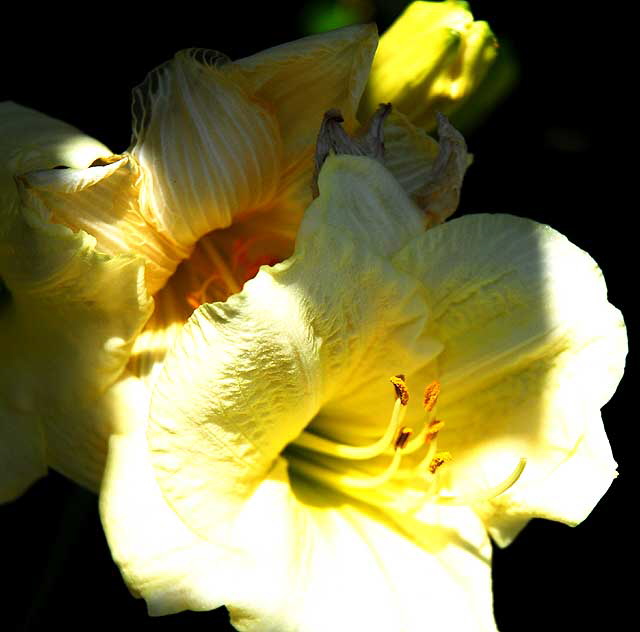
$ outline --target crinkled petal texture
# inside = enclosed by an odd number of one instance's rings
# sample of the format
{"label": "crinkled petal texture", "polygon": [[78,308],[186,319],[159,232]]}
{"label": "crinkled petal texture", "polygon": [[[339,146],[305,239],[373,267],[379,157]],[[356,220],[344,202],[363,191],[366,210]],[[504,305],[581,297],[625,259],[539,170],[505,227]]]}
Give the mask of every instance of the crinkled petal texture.
{"label": "crinkled petal texture", "polygon": [[[101,143],[93,142],[72,127],[25,108],[13,107],[4,123],[15,117],[17,126],[7,130],[11,160],[2,165],[2,221],[0,227],[0,340],[4,358],[0,371],[0,423],[2,470],[0,499],[8,500],[18,495],[50,465],[87,486],[97,490],[106,456],[108,434],[119,424],[126,425],[126,416],[119,417],[124,401],[135,402],[145,400],[136,381],[124,373],[131,345],[152,311],[152,303],[144,288],[143,259],[132,255],[110,256],[97,252],[95,239],[82,231],[73,233],[69,228],[49,222],[48,212],[36,203],[26,205],[20,195],[21,185],[13,178],[16,168],[43,168],[65,163],[81,169],[108,152]],[[51,142],[40,147],[41,154],[33,154],[31,132],[35,130]]]}
{"label": "crinkled petal texture", "polygon": [[[566,519],[562,501],[550,512],[548,477],[557,470],[565,490],[597,453],[604,471],[609,471],[602,425],[589,425],[619,379],[626,341],[619,313],[608,304],[598,270],[588,256],[549,228],[509,216],[471,216],[424,232],[420,211],[385,168],[364,156],[330,156],[319,173],[319,196],[306,212],[292,259],[261,272],[228,302],[202,305],[179,334],[159,376],[151,401],[148,432],[113,438],[101,498],[102,517],[112,550],[132,591],[146,599],[152,614],[227,606],[239,630],[422,630],[429,627],[451,630],[495,630],[491,602],[488,526],[496,532],[508,509],[482,495],[507,479],[520,456],[529,458],[531,477],[515,484],[504,497],[520,505],[516,516],[541,514]],[[286,448],[306,428],[320,428],[333,437],[355,445],[381,433],[389,413],[388,377],[403,371],[418,388],[436,377],[443,383],[437,416],[445,420],[441,446],[454,454],[450,479],[439,481],[408,514],[386,505],[356,501],[341,485],[305,477]],[[602,492],[598,475],[592,488],[580,491],[582,510]],[[446,484],[465,501],[458,507],[442,502]],[[409,398],[408,424],[421,414],[419,398]],[[578,319],[583,310],[594,316],[591,325]],[[577,403],[575,393],[590,391]]]}
{"label": "crinkled petal texture", "polygon": [[299,198],[300,172],[312,174],[312,154],[316,135],[325,110],[331,107],[340,107],[355,125],[355,111],[363,90],[377,41],[375,26],[351,27],[293,42],[233,63],[221,54],[199,49],[184,51],[173,60],[155,70],[134,93],[134,132],[131,153],[140,164],[146,180],[142,190],[142,206],[146,219],[168,238],[185,247],[192,246],[200,237],[213,230],[226,227],[240,217],[288,203],[287,197]]}

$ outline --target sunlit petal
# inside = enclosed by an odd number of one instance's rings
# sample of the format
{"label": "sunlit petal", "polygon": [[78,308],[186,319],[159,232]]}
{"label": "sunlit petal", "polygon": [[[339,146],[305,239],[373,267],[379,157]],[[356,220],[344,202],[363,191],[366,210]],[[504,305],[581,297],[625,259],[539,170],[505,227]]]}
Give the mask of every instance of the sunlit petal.
{"label": "sunlit petal", "polygon": [[[436,375],[442,385],[438,415],[447,423],[440,435],[440,445],[456,456],[450,467],[451,485],[462,493],[482,496],[482,490],[508,477],[522,456],[527,459],[526,469],[517,485],[502,497],[499,505],[506,507],[513,492],[522,511],[528,492],[538,499],[530,507],[531,515],[545,515],[540,503],[545,493],[535,491],[537,481],[546,480],[552,471],[579,453],[578,461],[586,462],[592,440],[586,440],[587,423],[594,425],[588,433],[604,437],[594,417],[611,396],[622,374],[627,345],[624,325],[620,313],[606,301],[606,288],[598,267],[589,256],[553,230],[530,221],[510,216],[478,215],[455,220],[420,237],[397,256],[396,263],[424,282],[432,317],[428,330],[444,345],[436,367],[426,367],[422,381]],[[602,466],[593,461],[594,475],[584,479],[579,501],[566,504],[566,521],[575,522],[575,516],[587,514],[603,493]],[[615,470],[610,459],[602,457],[610,483]],[[560,519],[560,503],[555,501],[546,514]],[[572,472],[574,465],[566,465],[566,472]]]}
{"label": "sunlit petal", "polygon": [[162,498],[141,436],[113,437],[101,500],[101,514],[112,551],[132,592],[146,598],[151,615],[166,614],[186,609],[203,610],[226,604],[237,630],[351,630],[360,628],[373,631],[395,629],[422,631],[426,622],[441,629],[494,631],[490,583],[490,545],[482,522],[467,508],[434,508],[407,522],[404,530],[373,510],[352,503],[324,489],[290,481],[284,461],[278,461],[232,521],[220,523],[210,541],[200,539],[181,522]]}

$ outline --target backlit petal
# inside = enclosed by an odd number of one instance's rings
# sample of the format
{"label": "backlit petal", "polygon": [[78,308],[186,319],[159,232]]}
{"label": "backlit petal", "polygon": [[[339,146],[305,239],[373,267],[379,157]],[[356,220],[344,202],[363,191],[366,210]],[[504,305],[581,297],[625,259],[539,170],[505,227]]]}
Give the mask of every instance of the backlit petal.
{"label": "backlit petal", "polygon": [[257,210],[269,201],[276,191],[282,162],[282,149],[278,125],[270,105],[257,98],[226,58],[219,54],[198,49],[179,52],[173,60],[155,69],[134,92],[134,132],[131,152],[141,166],[144,176],[141,205],[146,220],[169,239],[185,247],[191,246],[207,232],[230,225],[235,216]]}
{"label": "backlit petal", "polygon": [[126,435],[114,435],[110,441],[108,462],[103,479],[100,498],[100,514],[113,558],[118,565],[127,585],[134,595],[146,599],[150,615],[162,615],[187,610],[208,610],[223,605],[224,586],[220,568],[224,555],[188,529],[162,498],[148,456],[143,417],[137,431]]}
{"label": "backlit petal", "polygon": [[586,422],[586,429],[573,451],[568,452],[565,460],[541,480],[535,480],[530,485],[522,484],[480,507],[480,514],[484,516],[486,523],[493,538],[500,546],[507,546],[518,533],[520,525],[533,517],[555,520],[574,526],[583,521],[591,512],[594,506],[606,492],[617,475],[617,467],[599,414],[595,413]]}

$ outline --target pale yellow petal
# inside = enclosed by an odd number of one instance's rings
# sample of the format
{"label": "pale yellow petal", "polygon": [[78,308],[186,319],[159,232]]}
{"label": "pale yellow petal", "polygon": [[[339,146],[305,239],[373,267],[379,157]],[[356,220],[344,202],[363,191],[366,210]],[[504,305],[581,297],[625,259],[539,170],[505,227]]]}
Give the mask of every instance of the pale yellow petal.
{"label": "pale yellow petal", "polygon": [[153,294],[162,287],[173,273],[180,261],[188,257],[189,251],[157,232],[154,227],[145,221],[139,206],[140,173],[137,165],[131,156],[111,156],[107,164],[96,165],[86,169],[56,169],[31,172],[21,177],[27,188],[27,196],[36,196],[52,214],[52,221],[63,224],[75,231],[83,230],[96,238],[97,248],[102,253],[113,255],[128,253],[144,256],[147,262],[145,279],[149,293]]}
{"label": "pale yellow petal", "polygon": [[131,153],[140,164],[143,174],[141,209],[146,220],[167,238],[185,247],[191,246],[207,232],[230,225],[235,217],[257,210],[270,201],[277,189],[282,161],[282,151],[279,128],[270,105],[255,96],[226,58],[210,51],[194,49],[178,53],[174,59],[154,70],[134,92],[134,132]]}
{"label": "pale yellow petal", "polygon": [[279,463],[268,478],[256,491],[233,527],[232,543],[245,548],[252,563],[250,572],[227,603],[233,626],[245,632],[290,630],[304,632],[367,630],[373,632],[400,630],[411,632],[432,628],[442,630],[496,632],[492,611],[490,568],[490,545],[482,523],[467,508],[435,508],[411,525],[412,533],[397,528],[381,515],[361,505],[352,504],[325,489],[294,480],[289,483],[283,463]]}
{"label": "pale yellow petal", "polygon": [[114,435],[110,441],[108,463],[105,471],[100,494],[100,514],[113,559],[118,565],[127,585],[134,595],[146,599],[150,615],[157,616],[187,610],[209,610],[223,605],[225,579],[220,570],[225,555],[189,530],[165,502],[157,486],[151,466],[143,424],[136,431],[126,435]]}
{"label": "pale yellow petal", "polygon": [[357,25],[311,36],[263,51],[234,63],[248,80],[257,97],[271,104],[279,124],[285,151],[284,166],[289,167],[304,155],[312,151],[322,118],[325,112],[333,107],[339,109],[344,117],[347,130],[354,131],[356,124],[355,115],[367,78],[377,43],[377,33],[375,25]]}
{"label": "pale yellow petal", "polygon": [[362,156],[341,155],[328,157],[321,171],[318,182],[320,197],[308,211],[299,232],[299,242],[303,243],[308,234],[322,231],[325,224],[336,231],[346,231],[357,243],[359,248],[384,256],[390,256],[415,236],[424,231],[424,218],[422,213],[408,197],[401,186],[382,165],[375,160]]}
{"label": "pale yellow petal", "polygon": [[506,546],[511,542],[519,530],[513,528],[533,517],[555,520],[574,526],[583,521],[590,513],[594,506],[607,491],[617,475],[617,468],[599,413],[587,419],[586,429],[573,451],[569,452],[565,460],[541,480],[534,480],[529,486],[524,483],[513,488],[511,492],[497,497],[479,508],[494,540],[501,546]]}
{"label": "pale yellow petal", "polygon": [[426,215],[429,226],[441,223],[454,213],[458,206],[463,179],[471,160],[463,137],[443,115],[437,115],[439,143],[414,125],[404,115],[394,110],[386,122],[384,130],[385,140],[385,154],[384,165],[398,180],[405,191]]}
{"label": "pale yellow petal", "polygon": [[235,520],[220,523],[210,542],[198,538],[180,521],[159,493],[140,435],[112,438],[108,466],[101,493],[101,516],[113,554],[132,593],[145,598],[151,615],[166,614],[184,609],[209,609],[225,603],[235,629],[248,631],[347,632],[358,628],[373,632],[399,629],[417,632],[430,625],[436,629],[494,632],[490,579],[491,549],[483,523],[467,508],[432,507],[399,528],[379,514],[328,491],[288,477],[285,460],[279,460],[243,506]]}
{"label": "pale yellow petal", "polygon": [[[456,220],[427,232],[399,254],[395,263],[423,281],[432,318],[428,331],[445,346],[436,363],[415,377],[425,383],[437,377],[443,385],[437,415],[446,423],[439,435],[439,448],[451,452],[455,460],[447,467],[450,488],[461,497],[485,501],[484,494],[509,478],[521,457],[528,460],[523,474],[512,488],[499,497],[499,507],[508,507],[511,499],[519,506],[518,520],[508,527],[517,530],[528,516],[543,515],[575,523],[576,516],[584,516],[599,499],[615,471],[609,457],[595,459],[592,447],[585,451],[580,445],[590,445],[588,426],[614,392],[623,371],[627,337],[620,313],[607,302],[604,282],[595,261],[551,228],[511,216],[475,215]],[[536,492],[536,485],[553,485],[552,472],[565,463],[566,496],[579,477],[569,473],[585,468],[591,459],[593,474],[585,477],[573,503],[554,502],[545,510],[543,506],[544,491]],[[601,429],[599,453],[607,455],[606,439]]]}

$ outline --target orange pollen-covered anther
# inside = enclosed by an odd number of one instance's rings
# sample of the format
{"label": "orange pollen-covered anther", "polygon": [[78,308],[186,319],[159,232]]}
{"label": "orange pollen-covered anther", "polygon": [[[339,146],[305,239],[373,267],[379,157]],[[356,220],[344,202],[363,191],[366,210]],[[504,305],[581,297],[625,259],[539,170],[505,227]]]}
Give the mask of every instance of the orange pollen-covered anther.
{"label": "orange pollen-covered anther", "polygon": [[410,438],[413,433],[411,429],[407,427],[403,427],[400,431],[395,441],[394,446],[396,450],[402,450],[407,444]]}
{"label": "orange pollen-covered anther", "polygon": [[437,402],[440,392],[441,387],[440,382],[436,380],[430,383],[425,389],[423,402],[424,404],[424,408],[426,412],[431,412],[435,406]]}
{"label": "orange pollen-covered anther", "polygon": [[435,420],[428,424],[427,433],[425,437],[425,443],[429,443],[436,438],[439,432],[445,425],[443,421],[439,420]]}
{"label": "orange pollen-covered anther", "polygon": [[448,452],[442,452],[435,455],[429,464],[428,469],[431,474],[435,474],[438,469],[444,464],[452,460],[452,455]]}
{"label": "orange pollen-covered anther", "polygon": [[396,394],[397,399],[399,399],[402,406],[407,406],[409,399],[409,393],[406,384],[404,375],[398,373],[398,375],[391,377],[390,380],[394,387]]}

